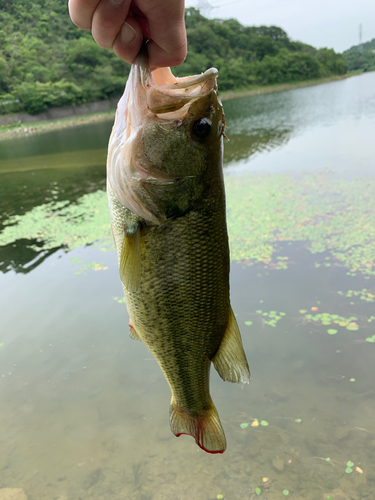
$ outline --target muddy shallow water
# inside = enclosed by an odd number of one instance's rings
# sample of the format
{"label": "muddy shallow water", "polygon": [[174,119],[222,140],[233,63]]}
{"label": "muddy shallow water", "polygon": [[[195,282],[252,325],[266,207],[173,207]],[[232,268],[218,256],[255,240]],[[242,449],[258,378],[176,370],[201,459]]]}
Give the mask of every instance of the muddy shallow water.
{"label": "muddy shallow water", "polygon": [[225,174],[231,255],[231,301],[241,329],[253,379],[248,387],[224,383],[212,369],[211,393],[219,412],[228,441],[228,450],[221,456],[206,455],[186,435],[176,439],[169,430],[168,413],[170,392],[161,370],[144,345],[128,338],[128,322],[110,231],[105,192],[105,154],[111,124],[106,122],[0,142],[0,488],[22,488],[29,500],[125,499],[146,500],[283,499],[375,499],[375,236],[375,72],[346,80],[277,94],[254,96],[225,103],[229,141],[225,153]]}

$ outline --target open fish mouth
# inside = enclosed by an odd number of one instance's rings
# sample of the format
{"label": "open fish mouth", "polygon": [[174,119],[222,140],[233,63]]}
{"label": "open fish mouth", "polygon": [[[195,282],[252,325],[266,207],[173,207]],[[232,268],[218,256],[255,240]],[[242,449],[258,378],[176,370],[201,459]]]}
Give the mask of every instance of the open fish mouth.
{"label": "open fish mouth", "polygon": [[[180,78],[175,78],[169,68],[160,68],[151,72],[148,62],[147,46],[144,45],[131,69],[124,93],[118,104],[115,122],[109,143],[107,162],[108,183],[117,200],[125,207],[137,214],[149,223],[156,224],[160,223],[156,213],[146,209],[144,201],[146,182],[158,184],[155,190],[185,177],[193,177],[204,171],[208,155],[203,152],[203,143],[198,148],[198,143],[207,137],[212,129],[212,141],[217,137],[217,151],[221,151],[220,138],[222,134],[225,122],[220,101],[217,92],[217,70],[212,68],[199,75]],[[186,154],[181,151],[193,151],[194,159],[185,165]],[[191,149],[190,145],[195,141],[196,145]]]}
{"label": "open fish mouth", "polygon": [[[162,68],[154,71],[151,76],[156,86],[151,86],[147,94],[147,102],[149,111],[159,115],[172,112],[176,112],[200,98],[208,96],[212,90],[217,90],[216,78],[219,72],[214,68],[208,69],[204,74],[179,79],[174,77],[169,68]],[[173,79],[173,83],[168,83]]]}
{"label": "open fish mouth", "polygon": [[175,122],[176,127],[188,118],[190,105],[200,100],[205,101],[212,92],[217,93],[217,81],[218,69],[211,68],[199,75],[178,78],[174,76],[169,68],[159,68],[151,72],[149,68],[146,47],[143,47],[132,67],[129,77],[128,88],[123,97],[124,102],[119,104],[119,113],[124,115],[118,119],[125,118],[126,122],[125,138],[129,138],[135,130],[141,127],[146,117],[162,122]]}

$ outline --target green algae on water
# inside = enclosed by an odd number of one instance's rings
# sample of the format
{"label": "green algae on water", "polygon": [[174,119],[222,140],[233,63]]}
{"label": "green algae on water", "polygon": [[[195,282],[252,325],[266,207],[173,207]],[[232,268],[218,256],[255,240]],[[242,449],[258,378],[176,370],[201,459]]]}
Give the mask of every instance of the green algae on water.
{"label": "green algae on water", "polygon": [[[278,174],[269,175],[263,174],[246,176],[240,178],[226,177],[227,216],[231,255],[231,259],[250,265],[260,262],[272,269],[286,269],[289,265],[288,257],[277,255],[276,245],[280,242],[290,242],[305,241],[307,250],[318,255],[323,252],[330,251],[331,264],[346,267],[351,275],[361,274],[366,277],[375,276],[375,178],[344,179],[332,181],[328,175],[318,174],[301,175],[298,179],[291,176]],[[101,241],[112,244],[106,192],[99,190],[93,193],[85,194],[74,203],[67,201],[53,201],[35,207],[27,213],[9,217],[0,235],[0,247],[22,239],[30,240],[30,247],[38,251],[60,248],[71,249]],[[364,288],[358,296],[362,300],[375,300],[372,293]]]}
{"label": "green algae on water", "polygon": [[283,312],[272,311],[266,312],[262,312],[261,310],[257,310],[256,313],[262,315],[262,323],[269,326],[274,327],[276,327],[277,324],[282,318],[286,314]]}
{"label": "green algae on water", "polygon": [[[309,322],[314,322],[325,326],[329,326],[333,324],[338,326],[343,327],[349,330],[355,331],[359,329],[359,325],[355,322],[359,319],[354,316],[347,318],[341,316],[337,314],[323,313],[319,313],[314,315],[310,314],[305,314],[303,318]],[[337,330],[333,329],[327,330],[329,334],[333,334],[337,333]]]}
{"label": "green algae on water", "polygon": [[303,241],[307,242],[306,248],[313,254],[319,254],[327,251],[331,252],[331,265],[345,266],[351,274],[375,275],[375,178],[339,179],[331,180],[328,174],[316,173],[294,177],[286,175],[254,175],[240,178],[226,177],[226,184],[229,234],[232,260],[241,261],[247,265],[262,262],[271,269],[279,269],[289,265],[287,260],[276,259],[276,246],[278,242],[292,242]]}
{"label": "green algae on water", "polygon": [[374,302],[375,300],[375,294],[366,289],[363,289],[358,291],[354,290],[348,290],[347,292],[339,291],[337,293],[342,296],[348,298],[357,297],[361,300],[369,302]]}
{"label": "green algae on water", "polygon": [[29,247],[39,252],[45,250],[62,247],[69,250],[91,244],[97,241],[102,241],[107,244],[112,243],[112,238],[107,203],[106,193],[100,190],[83,196],[75,203],[64,201],[47,203],[35,207],[24,215],[17,215],[10,217],[5,223],[5,228],[0,234],[0,246],[8,245],[20,239],[30,240]]}

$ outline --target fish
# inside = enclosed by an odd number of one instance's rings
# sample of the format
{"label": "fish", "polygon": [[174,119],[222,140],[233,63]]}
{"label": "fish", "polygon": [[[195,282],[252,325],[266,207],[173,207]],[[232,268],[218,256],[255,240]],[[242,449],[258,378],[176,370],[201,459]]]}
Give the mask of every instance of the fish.
{"label": "fish", "polygon": [[210,368],[212,363],[224,381],[249,383],[250,373],[238,325],[230,303],[229,286],[230,264],[222,162],[225,118],[217,87],[218,70],[212,68],[199,75],[175,79],[169,67],[150,71],[147,55],[147,46],[143,46],[131,68],[124,94],[118,104],[115,121],[109,141],[107,161],[107,191],[111,225],[118,258],[119,270],[130,320],[130,338],[142,341],[156,359],[169,385],[172,395],[169,414],[171,431],[178,437],[184,434],[194,436],[197,446],[209,453],[223,453],[226,448],[226,438],[209,390]]}

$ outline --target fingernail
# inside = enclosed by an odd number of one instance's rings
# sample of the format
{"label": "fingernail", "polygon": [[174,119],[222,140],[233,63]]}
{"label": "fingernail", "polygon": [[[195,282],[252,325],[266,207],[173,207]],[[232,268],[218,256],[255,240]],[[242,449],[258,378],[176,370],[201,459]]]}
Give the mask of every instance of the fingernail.
{"label": "fingernail", "polygon": [[136,35],[136,32],[134,28],[129,24],[125,22],[122,27],[121,30],[121,41],[127,44],[131,43],[134,39]]}

